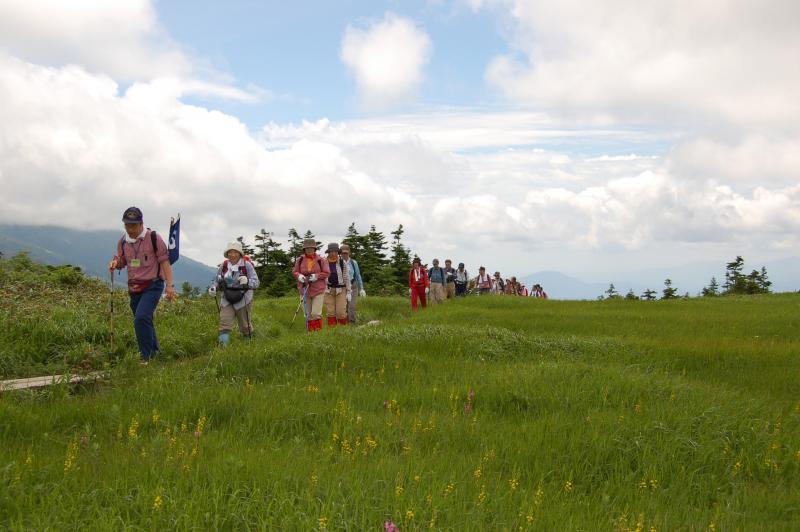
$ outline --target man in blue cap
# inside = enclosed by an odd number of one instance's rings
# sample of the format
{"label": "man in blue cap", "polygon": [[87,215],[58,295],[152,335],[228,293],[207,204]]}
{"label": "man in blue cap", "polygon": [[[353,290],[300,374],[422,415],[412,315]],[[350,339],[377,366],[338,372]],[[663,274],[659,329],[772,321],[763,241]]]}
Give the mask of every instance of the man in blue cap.
{"label": "man in blue cap", "polygon": [[123,214],[122,220],[125,227],[125,233],[117,245],[116,254],[109,264],[109,271],[127,269],[130,306],[134,316],[134,327],[142,362],[145,366],[153,356],[160,351],[153,320],[154,313],[166,286],[167,299],[171,300],[175,298],[172,268],[168,256],[168,249],[162,237],[144,226],[142,212],[136,207],[129,207]]}

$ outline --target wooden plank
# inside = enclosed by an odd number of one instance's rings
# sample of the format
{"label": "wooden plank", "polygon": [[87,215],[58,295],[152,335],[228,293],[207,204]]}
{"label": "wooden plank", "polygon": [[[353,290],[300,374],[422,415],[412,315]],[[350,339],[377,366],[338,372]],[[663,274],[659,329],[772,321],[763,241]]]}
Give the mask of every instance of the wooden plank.
{"label": "wooden plank", "polygon": [[107,377],[105,372],[98,371],[85,374],[54,375],[35,377],[31,378],[15,379],[0,381],[0,392],[16,390],[41,388],[55,384],[66,383],[76,383],[86,381],[92,381]]}

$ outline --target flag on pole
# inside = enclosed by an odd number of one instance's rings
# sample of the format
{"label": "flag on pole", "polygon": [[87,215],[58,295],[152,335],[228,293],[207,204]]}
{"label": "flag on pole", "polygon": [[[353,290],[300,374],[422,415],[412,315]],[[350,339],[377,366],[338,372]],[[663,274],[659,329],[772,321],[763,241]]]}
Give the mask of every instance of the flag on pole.
{"label": "flag on pole", "polygon": [[174,264],[178,260],[180,255],[179,251],[180,229],[180,215],[179,213],[177,219],[171,217],[169,232],[169,242],[168,246],[169,260],[170,264]]}

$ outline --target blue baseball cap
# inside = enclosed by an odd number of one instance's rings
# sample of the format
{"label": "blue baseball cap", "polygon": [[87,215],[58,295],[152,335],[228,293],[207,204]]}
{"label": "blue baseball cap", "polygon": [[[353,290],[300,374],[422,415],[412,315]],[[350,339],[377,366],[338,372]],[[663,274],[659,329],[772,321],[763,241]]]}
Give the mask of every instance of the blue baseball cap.
{"label": "blue baseball cap", "polygon": [[126,224],[137,224],[143,222],[143,217],[142,213],[140,209],[136,207],[130,207],[125,210],[122,217],[122,221]]}

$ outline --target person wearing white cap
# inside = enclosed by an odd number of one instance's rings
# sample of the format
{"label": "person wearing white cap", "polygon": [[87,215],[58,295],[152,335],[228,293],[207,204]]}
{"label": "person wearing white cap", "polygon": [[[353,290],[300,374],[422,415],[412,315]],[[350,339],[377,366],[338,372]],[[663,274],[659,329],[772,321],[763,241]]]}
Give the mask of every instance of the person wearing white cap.
{"label": "person wearing white cap", "polygon": [[253,292],[259,285],[259,280],[253,264],[248,258],[243,255],[242,244],[236,240],[228,244],[224,252],[225,259],[217,271],[216,282],[208,291],[214,296],[217,290],[222,291],[220,306],[219,335],[219,344],[227,347],[235,319],[238,323],[239,331],[245,339],[249,340],[253,333],[252,315],[253,305]]}

